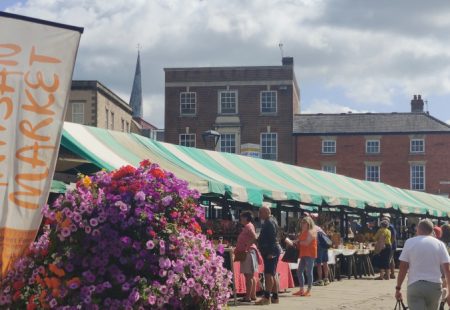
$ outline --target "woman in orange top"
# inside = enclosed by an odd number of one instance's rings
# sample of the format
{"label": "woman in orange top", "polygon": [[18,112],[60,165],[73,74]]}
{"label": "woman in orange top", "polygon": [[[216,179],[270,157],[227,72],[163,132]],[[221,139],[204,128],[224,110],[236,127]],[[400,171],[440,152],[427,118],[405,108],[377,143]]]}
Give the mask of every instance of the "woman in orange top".
{"label": "woman in orange top", "polygon": [[[301,232],[300,232],[297,244],[299,249],[299,255],[300,261],[297,272],[298,277],[300,286],[300,290],[293,295],[300,296],[310,296],[310,293],[313,281],[313,270],[315,258],[317,257],[317,234],[314,222],[311,217],[307,216],[301,220]],[[307,291],[304,290],[305,283],[305,279],[304,274],[306,268],[306,279]]]}

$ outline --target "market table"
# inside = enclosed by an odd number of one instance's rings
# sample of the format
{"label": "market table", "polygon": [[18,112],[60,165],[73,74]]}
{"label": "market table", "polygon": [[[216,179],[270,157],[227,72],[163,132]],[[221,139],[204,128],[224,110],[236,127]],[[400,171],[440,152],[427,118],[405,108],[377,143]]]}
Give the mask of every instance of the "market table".
{"label": "market table", "polygon": [[[282,257],[281,255],[277,266],[277,272],[279,276],[280,287],[280,291],[284,291],[288,288],[293,288],[295,286],[291,271],[288,263],[281,261]],[[240,294],[246,292],[245,279],[244,275],[240,273],[240,262],[234,262],[233,267],[236,291],[236,293]],[[259,274],[262,274],[264,270],[264,264],[259,265],[258,273],[254,273],[257,280],[258,278],[257,285],[257,291],[261,290],[260,289],[259,280]]]}

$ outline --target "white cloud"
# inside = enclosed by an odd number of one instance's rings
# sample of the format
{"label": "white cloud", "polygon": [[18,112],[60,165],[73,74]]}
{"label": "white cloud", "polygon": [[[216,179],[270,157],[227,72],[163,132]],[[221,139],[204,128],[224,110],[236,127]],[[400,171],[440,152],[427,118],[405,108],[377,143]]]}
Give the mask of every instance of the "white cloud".
{"label": "white cloud", "polygon": [[[325,86],[338,87],[348,99],[348,106],[366,107],[371,110],[383,105],[394,105],[394,98],[409,97],[415,93],[444,96],[450,96],[450,42],[448,38],[448,17],[450,13],[450,5],[443,1],[430,5],[421,0],[378,1],[362,0],[357,2],[348,0],[334,1],[308,0],[299,1],[285,0],[226,0],[156,0],[152,1],[140,0],[129,1],[115,0],[30,0],[12,7],[8,10],[17,13],[85,27],[80,46],[75,73],[75,79],[98,79],[113,91],[123,94],[130,94],[136,58],[136,45],[140,43],[143,49],[141,53],[143,86],[144,97],[150,102],[144,114],[157,124],[164,124],[164,118],[161,108],[164,104],[164,67],[179,67],[243,65],[276,65],[280,63],[279,41],[283,43],[286,55],[294,56],[296,74],[300,83],[313,80]],[[450,111],[444,117],[450,117]]]}
{"label": "white cloud", "polygon": [[450,125],[450,119],[445,122]]}

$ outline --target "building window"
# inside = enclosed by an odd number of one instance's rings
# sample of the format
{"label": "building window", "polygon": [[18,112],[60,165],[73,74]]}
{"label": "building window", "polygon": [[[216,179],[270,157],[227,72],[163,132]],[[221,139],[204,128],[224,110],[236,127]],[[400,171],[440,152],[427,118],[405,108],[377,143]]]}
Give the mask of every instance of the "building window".
{"label": "building window", "polygon": [[336,166],[334,165],[323,165],[322,167],[322,171],[323,171],[331,173],[336,173]]}
{"label": "building window", "polygon": [[130,132],[130,125],[128,121],[126,123],[126,132]]}
{"label": "building window", "polygon": [[410,166],[411,180],[411,189],[413,190],[417,190],[424,191],[425,189],[425,166],[422,164],[414,164]]}
{"label": "building window", "polygon": [[263,159],[276,160],[277,160],[277,133],[261,133],[261,154]]}
{"label": "building window", "polygon": [[181,92],[180,95],[180,114],[183,115],[195,115],[196,113],[196,93],[194,92]]}
{"label": "building window", "polygon": [[84,102],[72,102],[72,122],[80,124],[84,124]]}
{"label": "building window", "polygon": [[111,112],[111,129],[114,130],[114,124],[115,126],[114,121],[114,112]]}
{"label": "building window", "polygon": [[260,97],[261,113],[264,114],[273,114],[277,112],[277,92],[275,91],[263,91],[260,93]]}
{"label": "building window", "polygon": [[328,154],[332,154],[336,153],[336,141],[334,140],[323,140],[322,143],[322,153]]}
{"label": "building window", "polygon": [[380,166],[378,165],[366,165],[366,179],[367,181],[380,182]]}
{"label": "building window", "polygon": [[179,145],[189,147],[195,147],[196,145],[196,135],[194,134],[189,134],[185,133],[187,134],[180,134],[179,137]]}
{"label": "building window", "polygon": [[366,153],[371,154],[376,154],[380,153],[380,140],[367,140],[366,143]]}
{"label": "building window", "polygon": [[232,153],[236,153],[236,134],[230,134],[224,133],[226,134],[221,134],[220,139],[220,151],[223,152]]}
{"label": "building window", "polygon": [[105,109],[106,118],[105,121],[105,128],[108,129],[109,127],[109,111],[106,107]]}
{"label": "building window", "polygon": [[223,114],[237,114],[237,91],[220,91],[219,93],[220,109],[220,113]]}
{"label": "building window", "polygon": [[425,143],[424,139],[411,139],[410,144],[410,152],[413,153],[424,153],[425,151]]}
{"label": "building window", "polygon": [[121,120],[121,131],[124,132],[125,132],[125,122],[123,118]]}

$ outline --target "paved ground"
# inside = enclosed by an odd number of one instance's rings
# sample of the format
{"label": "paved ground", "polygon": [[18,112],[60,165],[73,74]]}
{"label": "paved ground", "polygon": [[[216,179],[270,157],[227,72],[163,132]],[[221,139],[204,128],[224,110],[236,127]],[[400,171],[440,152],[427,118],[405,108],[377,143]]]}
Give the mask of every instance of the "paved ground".
{"label": "paved ground", "polygon": [[365,279],[351,280],[345,279],[340,281],[336,281],[325,287],[313,287],[312,293],[312,297],[296,297],[291,295],[298,289],[290,289],[290,293],[284,293],[280,295],[280,304],[267,306],[255,306],[254,304],[240,303],[238,307],[231,307],[231,310],[239,308],[245,310],[262,309],[294,309],[317,310],[336,310],[341,309],[356,310],[365,309],[369,310],[394,309],[395,305],[394,292],[395,292],[396,280],[379,280]]}

